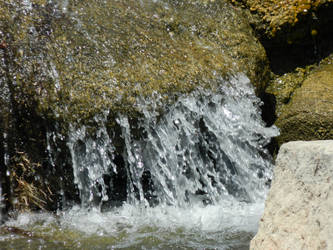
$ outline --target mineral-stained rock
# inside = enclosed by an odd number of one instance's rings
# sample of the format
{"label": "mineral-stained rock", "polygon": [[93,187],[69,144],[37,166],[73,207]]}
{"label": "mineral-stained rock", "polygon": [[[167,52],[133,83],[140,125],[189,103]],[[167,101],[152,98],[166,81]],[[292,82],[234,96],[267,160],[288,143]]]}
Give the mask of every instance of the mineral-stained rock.
{"label": "mineral-stained rock", "polygon": [[284,142],[296,140],[333,139],[333,65],[331,64],[321,66],[308,75],[300,87],[295,90],[290,98],[290,102],[279,109],[280,114],[275,124],[281,129],[281,134],[278,140],[281,145]]}
{"label": "mineral-stained rock", "polygon": [[274,177],[268,197],[266,201],[264,214],[261,220],[258,233],[251,242],[251,249],[255,250],[266,249],[276,250],[287,249],[333,249],[333,186],[332,182],[333,174],[333,140],[315,141],[309,142],[301,141],[291,142],[283,144],[278,155],[274,172]]}

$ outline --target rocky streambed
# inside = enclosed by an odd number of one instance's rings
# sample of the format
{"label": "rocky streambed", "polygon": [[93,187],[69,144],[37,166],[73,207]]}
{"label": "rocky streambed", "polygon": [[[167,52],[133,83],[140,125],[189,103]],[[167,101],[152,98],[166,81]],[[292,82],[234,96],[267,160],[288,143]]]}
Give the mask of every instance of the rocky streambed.
{"label": "rocky streambed", "polygon": [[[215,197],[233,197],[239,202],[255,202],[256,197],[263,197],[270,180],[272,157],[276,156],[280,146],[287,141],[333,139],[333,84],[332,1],[290,1],[286,2],[251,0],[243,1],[211,0],[171,1],[74,1],[15,0],[0,3],[0,132],[1,198],[2,220],[14,217],[24,211],[60,211],[78,205],[98,206],[103,212],[124,203],[145,200],[151,206],[180,199],[186,203],[196,197],[205,204],[218,203]],[[163,170],[176,159],[175,175]],[[280,135],[269,144],[270,137],[278,135],[273,128],[264,128],[274,124],[280,129]],[[255,195],[244,188],[245,183],[255,183]],[[189,185],[182,196],[178,184]],[[162,169],[151,171],[155,161]],[[237,146],[224,148],[222,141]],[[193,162],[204,162],[203,170]],[[249,171],[239,168],[243,161]],[[168,152],[166,145],[173,145],[174,149]],[[161,189],[165,190],[162,196],[155,195]],[[197,160],[192,152],[200,152]],[[177,140],[172,140],[171,134],[176,135]],[[234,160],[238,154],[241,161]],[[249,181],[247,176],[256,176]],[[176,152],[177,157],[169,157]]]}

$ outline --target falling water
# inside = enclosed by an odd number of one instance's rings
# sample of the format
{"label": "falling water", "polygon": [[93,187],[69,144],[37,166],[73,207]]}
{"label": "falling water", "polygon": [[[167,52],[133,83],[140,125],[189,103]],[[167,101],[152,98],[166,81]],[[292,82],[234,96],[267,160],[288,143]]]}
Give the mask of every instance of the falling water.
{"label": "falling water", "polygon": [[[156,93],[150,98],[136,98],[135,107],[138,111],[138,117],[134,118],[122,113],[116,114],[115,121],[117,129],[112,136],[109,129],[109,115],[107,110],[101,114],[95,114],[93,125],[71,126],[68,134],[64,135],[53,131],[47,134],[47,140],[50,164],[55,167],[52,154],[56,151],[56,136],[66,141],[71,160],[74,180],[81,203],[66,210],[59,210],[56,215],[45,213],[34,214],[21,213],[16,218],[6,222],[6,226],[19,228],[16,234],[0,232],[1,245],[10,249],[33,248],[109,249],[114,248],[170,249],[175,248],[193,249],[212,248],[228,249],[246,247],[257,226],[272,173],[271,159],[265,147],[271,138],[279,134],[276,127],[267,128],[261,119],[260,112],[260,101],[256,96],[247,76],[240,74],[227,80],[217,79],[219,87],[208,89],[199,87],[191,93],[170,97],[171,102],[165,102],[165,97]],[[47,73],[53,78],[57,92],[60,88],[59,74],[51,61]],[[80,24],[79,19],[75,19],[79,29],[83,32],[86,38],[94,44],[93,40]],[[61,1],[60,7],[64,14],[68,11],[68,1]],[[27,12],[32,7],[31,2],[27,0],[22,3]],[[122,194],[118,196],[117,184],[125,187]]]}
{"label": "falling water", "polygon": [[[154,203],[183,207],[198,201],[211,204],[215,204],[222,200],[234,199],[245,202],[254,202],[264,197],[265,185],[271,177],[271,166],[267,151],[263,148],[269,141],[271,137],[278,133],[276,128],[266,128],[261,120],[258,105],[260,101],[255,95],[248,79],[242,75],[227,82],[221,79],[221,87],[216,92],[199,89],[188,95],[179,97],[173,105],[162,108],[153,106],[160,101],[158,96],[151,101],[138,99],[137,105],[143,116],[137,120],[136,129],[142,132],[141,137],[132,132],[128,117],[120,114],[117,118],[117,122],[121,128],[121,137],[124,144],[123,157],[125,162],[124,166],[116,166],[113,162],[115,150],[112,141],[109,137],[105,125],[106,119],[95,116],[96,120],[100,125],[94,136],[88,134],[85,126],[70,132],[68,144],[72,157],[75,182],[80,190],[82,203],[87,205],[94,200],[107,201],[108,197],[106,193],[106,184],[103,179],[103,175],[111,174],[121,167],[126,168],[127,175],[128,203],[142,202],[148,205],[153,199]],[[143,175],[145,171],[149,173],[151,184],[149,190],[143,188]],[[145,195],[145,191],[151,191],[150,196]]]}
{"label": "falling water", "polygon": [[[138,99],[136,104],[142,115],[136,122],[135,127],[126,115],[119,114],[117,120],[121,132],[118,136],[123,142],[122,156],[124,164],[115,164],[116,148],[106,128],[108,113],[96,115],[95,121],[98,126],[94,131],[87,126],[71,129],[67,143],[72,159],[74,178],[80,193],[81,205],[59,213],[56,218],[46,214],[22,214],[15,220],[7,222],[7,226],[15,226],[36,232],[44,237],[52,237],[52,241],[31,241],[31,246],[91,248],[139,248],[144,246],[150,248],[214,248],[229,249],[246,247],[257,227],[269,181],[272,173],[272,163],[264,146],[279,132],[275,127],[267,128],[261,119],[259,110],[260,100],[256,97],[248,79],[242,74],[228,81],[220,80],[220,87],[215,90],[198,89],[189,94],[180,97],[171,105],[164,105],[159,95],[147,100]],[[105,212],[101,212],[101,204],[106,203],[111,199],[107,193],[108,188],[112,194],[112,185],[103,178],[106,175],[112,176],[120,172],[122,168],[126,168],[126,175],[127,200],[119,207],[111,207]],[[148,188],[145,173],[149,173],[149,183]]]}
{"label": "falling water", "polygon": [[[107,173],[110,166],[112,166],[112,157],[114,149],[111,141],[106,130],[106,128],[102,123],[93,137],[87,132],[85,126],[74,130],[72,127],[69,137],[68,147],[69,147],[72,159],[72,163],[74,174],[74,181],[80,191],[80,196],[82,205],[97,204],[99,200],[105,201],[109,199],[106,193],[106,186],[104,182],[103,175]],[[104,115],[102,118],[96,116],[98,122],[106,120]]]}

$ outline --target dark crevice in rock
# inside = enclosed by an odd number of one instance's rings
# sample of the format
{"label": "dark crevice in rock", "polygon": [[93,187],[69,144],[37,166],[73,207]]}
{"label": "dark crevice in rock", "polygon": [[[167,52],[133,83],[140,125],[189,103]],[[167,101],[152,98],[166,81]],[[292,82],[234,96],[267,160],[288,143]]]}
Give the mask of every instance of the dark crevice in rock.
{"label": "dark crevice in rock", "polygon": [[[265,92],[258,97],[262,100],[263,104],[261,107],[261,115],[263,120],[266,124],[267,127],[273,126],[277,118],[276,113],[276,99],[274,95]],[[272,138],[270,142],[266,147],[272,156],[273,156],[274,158],[278,151],[278,146],[277,142],[275,138]]]}
{"label": "dark crevice in rock", "polygon": [[265,125],[269,127],[273,125],[277,118],[275,111],[276,111],[276,99],[274,95],[273,94],[265,93],[264,93],[259,96],[262,101],[263,101],[263,105],[261,106],[262,116],[263,121],[267,124]]}
{"label": "dark crevice in rock", "polygon": [[276,74],[282,74],[287,72],[291,72],[298,67],[302,67],[319,62],[333,52],[333,28],[333,3],[329,3],[322,6],[314,13],[299,17],[299,21],[295,26],[281,27],[281,31],[277,32],[274,38],[268,38],[264,36],[261,36],[261,42],[266,50],[270,62],[271,70]]}
{"label": "dark crevice in rock", "polygon": [[108,201],[103,203],[102,208],[103,211],[110,209],[112,207],[118,207],[122,205],[127,199],[127,178],[128,178],[125,166],[125,162],[122,156],[118,154],[114,158],[113,162],[117,167],[117,172],[112,174],[112,176],[110,175],[104,175],[104,182],[106,183],[107,193],[108,197],[109,197]]}

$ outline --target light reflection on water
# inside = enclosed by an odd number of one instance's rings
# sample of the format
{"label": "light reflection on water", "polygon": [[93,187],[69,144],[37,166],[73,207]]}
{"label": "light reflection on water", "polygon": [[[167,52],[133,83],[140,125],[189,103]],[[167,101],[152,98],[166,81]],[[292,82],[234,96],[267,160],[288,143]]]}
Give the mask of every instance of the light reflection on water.
{"label": "light reflection on water", "polygon": [[53,215],[49,213],[20,214],[16,219],[7,222],[0,232],[1,249],[136,249],[248,249],[249,242],[257,230],[259,218],[263,210],[263,203],[248,204],[230,201],[215,205],[202,206],[198,204],[187,208],[183,208],[168,206],[147,207],[143,206],[135,206],[126,204],[121,207],[108,212],[102,213],[96,210],[88,211],[78,207],[74,207],[68,211]]}

